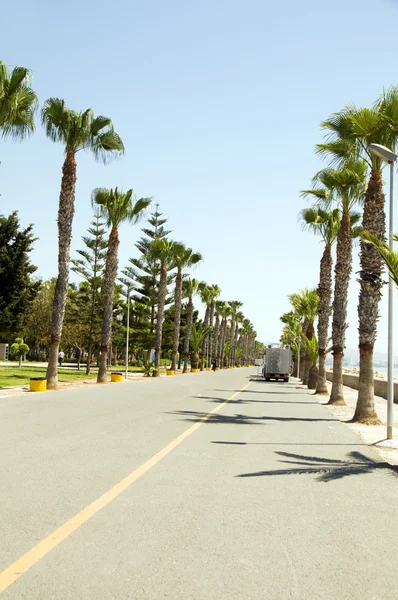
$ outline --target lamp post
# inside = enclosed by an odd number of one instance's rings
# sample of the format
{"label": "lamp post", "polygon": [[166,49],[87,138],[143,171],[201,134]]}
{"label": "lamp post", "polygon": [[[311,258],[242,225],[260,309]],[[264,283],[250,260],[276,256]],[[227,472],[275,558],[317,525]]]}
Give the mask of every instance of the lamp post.
{"label": "lamp post", "polygon": [[130,311],[130,287],[127,287],[127,317],[126,338],[125,363],[125,379],[129,378],[128,377],[128,367],[129,345],[129,333]]}
{"label": "lamp post", "polygon": [[[393,352],[393,281],[391,275],[389,275],[388,308],[388,362],[387,385],[387,439],[393,439],[393,416],[394,394],[393,371],[393,363],[394,359]],[[369,150],[374,154],[390,165],[390,185],[388,241],[390,249],[393,249],[393,243],[392,239],[393,229],[393,196],[394,174],[394,166],[397,159],[398,155],[386,147],[379,144],[369,144]]]}

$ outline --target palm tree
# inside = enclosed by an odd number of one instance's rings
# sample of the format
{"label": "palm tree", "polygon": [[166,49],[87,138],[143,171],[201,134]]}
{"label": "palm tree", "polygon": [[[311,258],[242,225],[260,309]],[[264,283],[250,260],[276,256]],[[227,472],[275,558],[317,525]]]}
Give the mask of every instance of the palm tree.
{"label": "palm tree", "polygon": [[214,343],[213,352],[216,362],[216,368],[218,369],[220,366],[220,357],[221,335],[221,329],[220,316],[222,316],[222,311],[226,304],[224,301],[216,300],[214,310],[215,316],[214,337],[213,335]]}
{"label": "palm tree", "polygon": [[[326,381],[326,349],[328,338],[328,334],[330,310],[332,291],[332,247],[335,242],[340,223],[340,212],[337,208],[330,211],[325,210],[318,206],[301,210],[301,216],[303,223],[303,228],[311,230],[321,236],[324,244],[324,249],[320,263],[320,270],[318,290],[319,299],[318,316],[319,364],[318,377],[316,387],[316,393],[323,394],[327,394],[328,392]],[[309,195],[313,194],[314,190],[303,191],[301,195]]]}
{"label": "palm tree", "polygon": [[183,275],[183,270],[198,264],[202,260],[202,256],[200,253],[196,253],[190,248],[185,247],[182,243],[174,243],[174,263],[177,269],[175,284],[174,305],[175,312],[174,319],[174,332],[172,352],[171,370],[175,372],[176,366],[176,359],[178,350],[180,334],[181,310],[182,295]]}
{"label": "palm tree", "polygon": [[[318,313],[319,297],[316,290],[310,290],[306,288],[298,293],[289,295],[289,299],[297,315],[303,319],[303,332],[307,339],[312,339],[314,332],[314,322]],[[311,361],[305,352],[304,356],[303,367],[303,384],[308,385],[309,374],[311,367]]]}
{"label": "palm tree", "polygon": [[230,358],[232,350],[233,350],[234,346],[234,345],[232,342],[228,341],[225,344],[225,348],[226,368],[229,368],[231,365],[231,358]]}
{"label": "palm tree", "polygon": [[342,364],[345,340],[347,313],[348,289],[352,266],[352,238],[358,236],[359,231],[357,224],[360,219],[360,214],[352,212],[355,204],[362,202],[366,187],[366,179],[367,165],[362,161],[352,159],[347,161],[341,169],[326,168],[317,173],[313,180],[315,186],[313,190],[308,191],[328,206],[333,202],[337,202],[342,214],[337,236],[337,257],[335,269],[335,289],[333,307],[332,337],[333,343],[333,378],[332,389],[329,403],[336,404],[344,404]]}
{"label": "palm tree", "polygon": [[191,369],[196,371],[198,368],[199,357],[199,353],[202,348],[204,340],[210,331],[209,327],[198,327],[194,324],[192,327],[191,342],[192,351],[191,360]]}
{"label": "palm tree", "polygon": [[224,303],[219,309],[220,315],[222,318],[220,326],[220,333],[219,356],[219,363],[222,368],[225,366],[226,357],[225,348],[225,344],[227,340],[227,325],[228,319],[231,315],[231,309],[228,303],[224,301]]}
{"label": "palm tree", "polygon": [[38,106],[38,99],[35,93],[29,85],[31,75],[29,69],[22,67],[15,67],[11,74],[4,63],[0,60],[0,130],[3,137],[10,137],[16,140],[21,140],[33,133],[34,129],[34,115]]}
{"label": "palm tree", "polygon": [[199,286],[199,282],[193,278],[183,279],[182,290],[182,294],[184,298],[188,298],[187,315],[187,320],[185,332],[184,345],[183,355],[184,357],[184,362],[183,373],[188,373],[188,364],[190,344],[191,335],[192,331],[193,319],[193,296],[198,292]]}
{"label": "palm tree", "polygon": [[[370,168],[370,176],[364,200],[362,227],[380,241],[384,241],[385,231],[385,201],[382,177],[383,161],[369,150],[370,143],[378,143],[395,150],[398,138],[398,87],[391,87],[372,108],[358,109],[353,105],[327,119],[322,125],[329,132],[327,142],[318,146],[318,153],[333,157],[335,161],[342,164],[352,157],[362,158]],[[358,309],[360,366],[358,399],[353,420],[370,424],[380,423],[374,405],[373,351],[377,332],[378,310],[382,286],[382,260],[375,247],[362,240],[360,252],[360,288]]]}
{"label": "palm tree", "polygon": [[216,284],[210,285],[210,297],[209,318],[209,322],[210,332],[207,339],[208,351],[208,355],[211,362],[213,357],[214,337],[213,323],[214,319],[215,305],[216,298],[220,295],[221,291],[220,287]]}
{"label": "palm tree", "polygon": [[238,346],[238,342],[240,330],[239,325],[243,323],[245,317],[243,313],[238,311],[235,316],[235,334],[233,342],[234,343],[233,354],[233,365],[235,365],[236,364],[237,354],[236,354]]}
{"label": "palm tree", "polygon": [[242,323],[242,334],[244,339],[243,340],[243,347],[244,351],[243,356],[244,356],[243,360],[244,364],[248,364],[249,360],[249,342],[250,338],[253,328],[251,323],[249,319],[245,318]]}
{"label": "palm tree", "polygon": [[233,359],[233,351],[235,347],[235,329],[238,325],[237,320],[237,316],[239,309],[243,304],[242,302],[238,301],[230,301],[229,304],[231,311],[231,318],[230,339],[231,345],[230,349],[231,357],[230,363]]}
{"label": "palm tree", "polygon": [[317,382],[318,376],[318,369],[317,364],[319,355],[318,341],[315,334],[315,332],[310,339],[305,336],[302,336],[302,341],[304,345],[307,356],[310,360],[311,364],[309,375],[308,385],[308,389],[316,389]]}
{"label": "palm tree", "polygon": [[160,376],[159,368],[160,366],[161,351],[163,327],[164,313],[167,292],[168,272],[176,267],[174,251],[175,242],[169,240],[164,238],[154,240],[150,249],[151,257],[159,261],[160,265],[160,276],[157,306],[155,349],[155,369],[153,375],[156,377]]}
{"label": "palm tree", "polygon": [[69,277],[70,261],[70,247],[74,209],[76,177],[76,153],[82,150],[88,150],[92,152],[97,160],[101,160],[106,163],[109,159],[122,154],[124,150],[123,142],[114,130],[112,122],[109,118],[102,116],[94,117],[93,111],[89,109],[83,112],[77,112],[67,108],[63,100],[56,98],[51,98],[43,105],[41,118],[47,135],[52,141],[62,143],[65,147],[65,156],[59,201],[58,222],[58,274],[53,303],[51,335],[47,373],[47,388],[54,389],[57,385],[58,350],[62,332]]}
{"label": "palm tree", "polygon": [[[206,307],[205,311],[205,315],[203,323],[204,328],[208,328],[210,320],[210,308],[212,296],[211,286],[202,281],[199,286],[199,290],[200,298],[202,302]],[[205,337],[203,341],[202,354],[203,360],[201,361],[200,368],[201,372],[204,368],[204,359],[206,351],[206,344],[207,338]]]}
{"label": "palm tree", "polygon": [[117,187],[113,189],[97,188],[92,192],[92,205],[99,209],[100,217],[105,220],[107,227],[111,229],[108,242],[103,287],[103,309],[99,369],[96,383],[105,383],[107,379],[107,358],[112,329],[114,286],[117,274],[118,266],[119,226],[124,222],[136,223],[143,217],[143,212],[151,202],[151,198],[143,198],[135,200],[133,189],[129,189],[126,193],[121,192]]}

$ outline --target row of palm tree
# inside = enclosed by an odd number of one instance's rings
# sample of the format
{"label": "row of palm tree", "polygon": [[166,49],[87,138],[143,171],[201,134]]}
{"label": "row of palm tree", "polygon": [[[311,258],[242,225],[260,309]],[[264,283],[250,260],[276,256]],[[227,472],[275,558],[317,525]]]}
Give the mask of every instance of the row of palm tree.
{"label": "row of palm tree", "polygon": [[[371,108],[346,107],[323,122],[322,127],[326,133],[324,143],[316,145],[316,153],[329,162],[329,166],[318,172],[312,180],[312,189],[302,191],[302,196],[315,198],[316,204],[300,213],[305,225],[320,234],[325,245],[320,268],[318,322],[318,344],[319,370],[316,392],[326,394],[325,355],[330,314],[332,319],[333,382],[329,402],[335,404],[344,404],[342,368],[347,322],[348,289],[352,268],[353,238],[360,237],[360,256],[358,318],[360,364],[358,398],[353,420],[371,424],[379,422],[374,406],[373,353],[379,315],[379,304],[383,283],[383,263],[389,268],[394,265],[395,254],[385,243],[385,201],[382,176],[383,161],[370,151],[369,145],[373,143],[381,144],[395,151],[398,141],[398,87],[394,86],[384,93]],[[336,262],[334,270],[334,294],[332,290],[332,268],[331,249],[336,241]],[[357,212],[357,208],[362,209],[362,214]]]}
{"label": "row of palm tree", "polygon": [[[202,260],[202,255],[185,246],[182,242],[176,242],[165,237],[153,241],[149,249],[150,257],[158,261],[160,272],[158,290],[155,341],[155,376],[159,375],[160,360],[161,356],[164,314],[170,274],[176,275],[171,278],[174,282],[174,331],[170,372],[176,371],[178,349],[180,340],[182,298],[187,298],[187,320],[183,352],[184,362],[183,373],[187,372],[190,347],[193,348],[193,370],[201,357],[199,369],[203,370],[212,360],[216,360],[217,367],[235,365],[240,354],[239,342],[243,345],[245,337],[245,358],[248,362],[257,335],[251,323],[237,309],[243,305],[238,301],[225,302],[216,300],[221,291],[218,285],[208,285],[188,276],[186,270],[195,266]],[[205,313],[202,325],[199,329],[193,324],[194,296],[198,294],[205,307]],[[228,350],[227,343],[232,344]],[[200,346],[196,347],[199,339]],[[239,324],[243,325],[239,331]]]}
{"label": "row of palm tree", "polygon": [[[124,153],[124,143],[116,132],[111,119],[103,116],[95,116],[90,108],[80,112],[69,109],[61,98],[51,98],[44,102],[41,112],[41,122],[49,139],[64,146],[65,154],[62,173],[57,224],[58,228],[58,271],[53,302],[51,336],[47,374],[48,389],[56,389],[58,380],[58,355],[62,332],[69,281],[70,259],[70,248],[73,224],[78,151],[89,150],[96,160],[106,163]],[[236,302],[217,304],[216,299],[220,293],[218,286],[196,285],[206,306],[203,328],[199,330],[192,326],[192,297],[195,292],[195,284],[184,280],[184,270],[196,264],[203,258],[179,242],[162,239],[153,241],[150,251],[153,259],[160,266],[156,325],[155,360],[156,374],[159,374],[164,310],[170,270],[176,269],[174,294],[175,324],[171,367],[175,369],[180,335],[181,304],[184,285],[191,285],[188,306],[188,318],[190,331],[195,339],[202,335],[202,369],[205,355],[210,359],[215,356],[227,364],[236,362],[243,349],[238,344],[244,344],[247,361],[256,336],[253,326],[237,311],[242,303]],[[110,229],[103,285],[103,316],[98,383],[106,382],[107,359],[111,336],[114,288],[118,270],[119,225],[124,221],[137,222],[150,202],[150,198],[136,199],[132,188],[124,193],[117,188],[111,189],[99,188],[93,191],[92,201]],[[16,67],[10,73],[5,64],[0,61],[0,128],[3,136],[21,140],[34,132],[35,126],[34,116],[39,106],[38,98],[30,85],[30,73],[27,68]],[[188,354],[191,335],[185,335],[184,355]],[[243,324],[240,339],[238,326],[239,322]],[[213,328],[214,317],[217,323]],[[228,316],[231,320],[227,326]]]}

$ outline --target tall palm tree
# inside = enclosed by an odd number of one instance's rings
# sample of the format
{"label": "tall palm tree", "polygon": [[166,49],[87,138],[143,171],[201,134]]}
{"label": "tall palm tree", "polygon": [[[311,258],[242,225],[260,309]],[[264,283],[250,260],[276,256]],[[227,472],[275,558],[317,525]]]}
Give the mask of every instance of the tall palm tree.
{"label": "tall palm tree", "polygon": [[219,286],[215,284],[210,286],[210,297],[209,318],[209,322],[210,332],[207,339],[208,351],[209,359],[212,360],[213,356],[214,336],[213,323],[214,319],[215,303],[217,297],[219,297],[221,290]]}
{"label": "tall palm tree", "polygon": [[[343,163],[353,156],[362,158],[370,168],[370,175],[364,201],[362,227],[383,242],[385,234],[385,201],[382,177],[382,161],[369,150],[370,143],[378,143],[395,150],[398,138],[398,87],[393,87],[382,95],[373,108],[358,109],[353,105],[327,119],[322,125],[328,132],[327,142],[318,146],[318,152],[324,155],[333,156],[334,160]],[[377,333],[378,309],[382,286],[382,262],[380,256],[374,246],[361,241],[360,258],[360,288],[358,309],[359,323],[359,343],[360,365],[358,398],[353,420],[370,424],[380,422],[374,407],[374,386],[373,357],[374,345]]]}
{"label": "tall palm tree", "polygon": [[54,389],[57,385],[58,350],[62,332],[69,277],[70,261],[70,248],[74,210],[76,175],[76,153],[82,150],[88,150],[92,152],[97,160],[101,160],[106,163],[111,158],[121,155],[124,151],[123,141],[114,130],[112,122],[109,118],[102,116],[94,117],[93,111],[89,109],[83,112],[77,112],[67,108],[63,100],[56,98],[51,98],[43,105],[41,117],[47,135],[52,141],[62,143],[65,148],[65,156],[59,201],[58,222],[58,274],[53,303],[51,335],[47,373],[47,388]]}
{"label": "tall palm tree", "polygon": [[317,173],[313,180],[314,188],[311,192],[328,206],[333,202],[337,203],[342,215],[338,230],[335,273],[335,289],[333,305],[332,339],[333,361],[333,383],[329,403],[336,404],[344,404],[342,363],[345,344],[345,335],[347,327],[347,313],[348,289],[352,266],[352,238],[358,236],[359,230],[357,225],[360,220],[361,215],[352,211],[356,203],[362,203],[366,187],[367,164],[363,161],[351,159],[347,161],[341,169],[326,168]]}
{"label": "tall palm tree", "polygon": [[113,189],[97,188],[92,192],[92,205],[99,209],[100,217],[105,220],[107,227],[111,229],[108,242],[103,287],[103,315],[99,367],[97,383],[105,383],[107,379],[107,358],[112,329],[114,286],[117,274],[118,266],[119,228],[120,224],[127,221],[135,224],[142,218],[143,212],[151,202],[151,198],[143,198],[135,200],[133,189],[129,189],[126,193],[121,192],[117,187]]}
{"label": "tall palm tree", "polygon": [[243,341],[244,355],[243,353],[244,358],[243,360],[245,362],[243,363],[248,365],[249,361],[249,343],[251,332],[252,334],[253,327],[249,319],[245,318],[242,323],[242,327],[244,339]]}
{"label": "tall palm tree", "polygon": [[235,316],[235,324],[236,322],[234,339],[233,341],[234,345],[232,353],[233,362],[233,366],[236,362],[236,351],[238,347],[238,342],[240,330],[239,325],[242,324],[245,318],[244,314],[242,312],[238,311]]}
{"label": "tall palm tree", "polygon": [[153,374],[156,377],[160,376],[159,368],[160,364],[164,315],[164,310],[166,299],[167,291],[168,273],[175,268],[174,242],[165,238],[161,238],[153,241],[150,251],[151,256],[160,262],[160,276],[158,296],[157,307],[156,328],[155,349],[155,369]]}
{"label": "tall palm tree", "polygon": [[[191,342],[192,351],[191,360],[191,369],[198,370],[199,354],[203,346],[203,342],[206,337],[210,331],[210,327],[196,326],[195,323],[192,327]],[[203,363],[203,357],[202,360]]]}
{"label": "tall palm tree", "polygon": [[[210,319],[210,308],[212,296],[211,286],[204,282],[200,282],[199,291],[200,298],[202,302],[206,307],[205,311],[205,315],[203,323],[204,328],[206,329],[209,327]],[[200,366],[201,372],[204,368],[204,358],[206,354],[207,344],[206,346],[207,338],[206,336],[203,340],[202,352],[201,352],[203,359],[201,362]],[[208,332],[210,332],[210,328]]]}
{"label": "tall palm tree", "polygon": [[231,311],[231,318],[230,339],[231,345],[229,350],[231,361],[229,361],[229,365],[233,359],[233,353],[235,345],[235,330],[238,326],[237,321],[237,315],[243,303],[239,301],[230,301],[229,304]]}
{"label": "tall palm tree", "polygon": [[222,316],[223,307],[224,308],[226,303],[220,300],[216,300],[214,310],[215,316],[214,337],[213,335],[214,343],[213,352],[216,362],[216,368],[220,368],[220,356],[221,334],[221,327],[220,316]]}
{"label": "tall palm tree", "polygon": [[306,353],[311,363],[310,371],[309,374],[308,389],[315,389],[316,387],[318,376],[318,369],[317,365],[319,357],[319,353],[318,342],[315,332],[310,339],[305,336],[302,336],[302,341],[305,347]]}
{"label": "tall palm tree", "polygon": [[30,84],[31,73],[27,68],[21,67],[15,67],[10,73],[3,61],[0,61],[0,130],[3,137],[10,137],[16,140],[21,140],[30,135],[34,130],[34,115],[38,107],[38,99]]}
{"label": "tall palm tree", "polygon": [[199,283],[196,279],[192,278],[188,278],[183,280],[182,289],[182,294],[184,298],[188,298],[187,315],[187,320],[185,332],[184,345],[183,355],[184,357],[184,362],[183,373],[188,373],[188,363],[190,346],[190,342],[192,330],[193,322],[193,297],[198,291],[199,287]]}
{"label": "tall palm tree", "polygon": [[[331,211],[325,210],[318,206],[301,210],[301,216],[303,223],[303,228],[308,229],[320,235],[324,244],[324,248],[320,264],[320,269],[318,291],[319,298],[318,315],[318,339],[319,361],[318,378],[316,384],[316,394],[327,394],[328,390],[326,382],[326,351],[328,339],[328,335],[330,311],[332,292],[332,247],[335,242],[340,223],[340,210],[335,208]],[[311,195],[314,190],[306,190],[301,195]]]}
{"label": "tall palm tree", "polygon": [[178,350],[180,334],[181,310],[182,295],[183,275],[183,270],[198,264],[203,258],[201,254],[192,250],[192,248],[188,248],[181,243],[174,243],[174,263],[177,269],[175,284],[174,303],[175,312],[174,321],[174,332],[172,352],[171,370],[175,372],[176,366],[176,359]]}
{"label": "tall palm tree", "polygon": [[[312,339],[314,332],[314,323],[318,313],[319,297],[316,290],[310,290],[306,288],[298,293],[295,293],[288,296],[293,308],[297,315],[303,319],[303,333],[307,339]],[[303,384],[308,385],[309,375],[312,363],[305,352],[303,364]]]}
{"label": "tall palm tree", "polygon": [[224,367],[226,362],[225,346],[227,339],[227,335],[228,319],[231,315],[231,309],[228,303],[226,301],[224,305],[219,308],[220,315],[222,319],[220,326],[220,334],[219,357],[219,361],[220,367]]}

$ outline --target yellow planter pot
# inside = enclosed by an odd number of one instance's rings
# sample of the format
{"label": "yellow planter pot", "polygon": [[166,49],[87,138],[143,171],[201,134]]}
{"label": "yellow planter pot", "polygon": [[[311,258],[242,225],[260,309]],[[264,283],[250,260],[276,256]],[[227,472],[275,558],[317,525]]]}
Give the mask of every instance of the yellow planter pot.
{"label": "yellow planter pot", "polygon": [[173,370],[168,369],[167,371],[166,369],[166,375],[169,376],[173,376],[175,375],[175,371]]}
{"label": "yellow planter pot", "polygon": [[199,372],[199,369],[191,368],[191,373],[195,373]]}
{"label": "yellow planter pot", "polygon": [[216,369],[214,370],[219,371],[220,369],[220,367],[216,367]]}
{"label": "yellow planter pot", "polygon": [[207,368],[207,371],[211,371],[212,369],[211,368]]}
{"label": "yellow planter pot", "polygon": [[111,373],[111,382],[122,382],[123,380],[123,375],[120,373]]}
{"label": "yellow planter pot", "polygon": [[43,392],[47,391],[47,382],[45,378],[31,378],[30,381],[30,391],[35,392]]}

